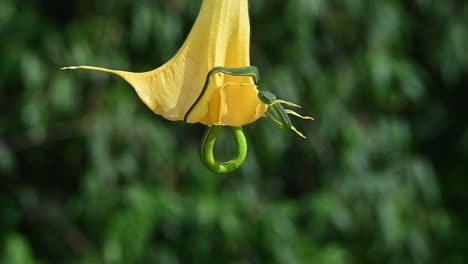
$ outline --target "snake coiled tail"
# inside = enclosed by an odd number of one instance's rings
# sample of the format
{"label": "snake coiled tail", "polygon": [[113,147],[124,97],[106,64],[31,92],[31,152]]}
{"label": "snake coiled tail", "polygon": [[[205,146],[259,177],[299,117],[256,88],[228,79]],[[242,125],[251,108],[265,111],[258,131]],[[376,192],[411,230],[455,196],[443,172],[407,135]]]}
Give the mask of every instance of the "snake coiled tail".
{"label": "snake coiled tail", "polygon": [[200,153],[201,159],[205,166],[210,170],[215,173],[222,174],[233,172],[241,166],[245,159],[247,154],[247,142],[245,136],[243,132],[242,127],[230,127],[235,142],[236,148],[236,152],[233,158],[226,162],[221,162],[217,161],[214,157],[214,147],[217,137],[223,126],[218,126],[214,125],[207,128],[204,136],[202,141]]}

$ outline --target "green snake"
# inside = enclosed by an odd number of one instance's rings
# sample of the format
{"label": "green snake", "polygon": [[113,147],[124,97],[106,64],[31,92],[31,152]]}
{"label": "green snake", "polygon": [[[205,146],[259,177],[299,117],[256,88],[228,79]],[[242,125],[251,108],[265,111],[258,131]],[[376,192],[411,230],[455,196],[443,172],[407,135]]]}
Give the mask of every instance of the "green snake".
{"label": "green snake", "polygon": [[[234,157],[230,160],[225,162],[219,162],[214,157],[214,146],[218,135],[223,126],[213,125],[207,127],[201,145],[200,152],[200,156],[203,163],[208,169],[215,173],[222,174],[233,172],[241,166],[245,159],[247,154],[247,142],[242,127],[230,127],[235,142],[236,150]],[[259,91],[258,96],[261,102],[268,105],[266,116],[270,118],[277,126],[283,129],[291,129],[292,126],[291,121],[287,114],[287,112],[280,103],[274,103],[277,99],[275,95],[268,91]],[[254,66],[250,66],[246,67],[235,68],[221,67],[215,67],[208,72],[204,86],[200,94],[193,104],[189,109],[184,118],[185,122],[193,109],[205,93],[212,76],[217,73],[221,73],[236,76],[249,76],[253,78],[255,85],[257,84],[260,79],[258,69]]]}

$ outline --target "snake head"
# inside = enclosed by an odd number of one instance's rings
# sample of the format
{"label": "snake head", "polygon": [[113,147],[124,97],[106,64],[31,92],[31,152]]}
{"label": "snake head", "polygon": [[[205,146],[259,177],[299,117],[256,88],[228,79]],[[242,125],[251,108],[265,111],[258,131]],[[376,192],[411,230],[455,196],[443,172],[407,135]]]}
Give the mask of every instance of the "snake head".
{"label": "snake head", "polygon": [[277,100],[277,99],[276,95],[269,91],[260,91],[258,92],[258,96],[260,100],[260,101],[268,105],[272,104],[273,102]]}
{"label": "snake head", "polygon": [[305,136],[295,128],[292,124],[288,114],[291,114],[298,117],[305,119],[314,119],[311,117],[303,116],[289,109],[285,109],[282,104],[294,107],[300,107],[300,106],[290,102],[281,99],[277,99],[276,95],[271,92],[267,91],[259,91],[258,96],[260,101],[268,106],[265,116],[271,119],[279,128],[286,129],[290,129],[297,133],[301,137],[305,138]]}

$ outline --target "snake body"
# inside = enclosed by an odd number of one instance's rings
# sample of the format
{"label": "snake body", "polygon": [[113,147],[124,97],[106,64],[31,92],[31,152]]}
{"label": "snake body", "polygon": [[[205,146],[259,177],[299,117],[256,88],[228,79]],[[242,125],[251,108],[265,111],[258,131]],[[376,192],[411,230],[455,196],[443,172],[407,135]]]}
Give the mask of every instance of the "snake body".
{"label": "snake body", "polygon": [[[206,167],[214,173],[223,174],[232,172],[240,167],[246,158],[247,152],[247,142],[242,127],[229,127],[234,138],[236,149],[234,156],[231,160],[224,162],[217,161],[214,156],[214,146],[217,138],[223,126],[213,125],[207,127],[201,144],[200,153],[201,160]],[[249,76],[253,78],[255,86],[260,79],[258,69],[254,66],[248,66],[239,68],[215,67],[208,72],[204,86],[200,94],[186,113],[184,118],[185,122],[193,109],[204,95],[209,84],[211,77],[217,73],[221,73],[236,76]],[[279,103],[275,103],[276,97],[274,94],[268,91],[259,91],[258,96],[260,100],[268,106],[266,114],[277,126],[283,129],[288,129],[292,128],[291,122],[284,107]]]}
{"label": "snake body", "polygon": [[245,159],[247,154],[247,142],[245,136],[243,132],[242,127],[230,127],[232,134],[233,134],[236,147],[236,151],[234,156],[231,160],[224,162],[220,162],[215,159],[213,152],[216,139],[221,130],[223,126],[218,126],[214,125],[206,129],[205,134],[202,141],[200,152],[200,156],[203,163],[207,168],[216,173],[222,174],[231,172],[237,169],[241,166]]}
{"label": "snake body", "polygon": [[[214,147],[216,139],[223,126],[212,125],[207,127],[201,144],[200,153],[201,160],[206,167],[214,173],[223,174],[232,172],[241,166],[245,159],[247,154],[247,143],[242,127],[230,127],[236,146],[236,151],[233,158],[231,160],[224,162],[217,161],[214,157]],[[186,121],[191,112],[206,92],[208,86],[212,76],[217,73],[221,73],[236,76],[249,76],[253,78],[255,85],[260,79],[258,70],[255,66],[251,66],[236,68],[222,67],[218,66],[213,68],[208,72],[205,83],[200,94],[186,113],[184,119]]]}

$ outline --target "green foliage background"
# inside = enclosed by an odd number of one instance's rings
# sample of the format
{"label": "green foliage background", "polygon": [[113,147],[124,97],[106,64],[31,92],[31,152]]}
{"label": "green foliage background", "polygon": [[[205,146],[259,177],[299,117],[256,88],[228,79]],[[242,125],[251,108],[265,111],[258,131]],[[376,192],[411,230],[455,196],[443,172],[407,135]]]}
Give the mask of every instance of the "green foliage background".
{"label": "green foliage background", "polygon": [[[245,127],[250,150],[246,163],[239,171],[227,176],[214,175],[202,166],[197,150],[205,127],[166,120],[153,114],[138,99],[133,89],[118,77],[87,71],[66,72],[57,70],[61,66],[85,64],[136,71],[152,70],[173,56],[189,32],[202,0],[78,1],[1,0],[0,10],[0,264],[55,263],[380,263],[468,263],[467,191],[468,153],[468,118],[466,105],[468,76],[468,2],[452,0],[381,0],[251,0],[252,62],[262,71],[261,89],[274,91],[279,96],[304,106],[301,112],[316,117],[314,122],[295,120],[295,125],[309,137],[307,141],[278,129],[266,119]],[[218,142],[220,156],[233,152],[228,136]]]}

